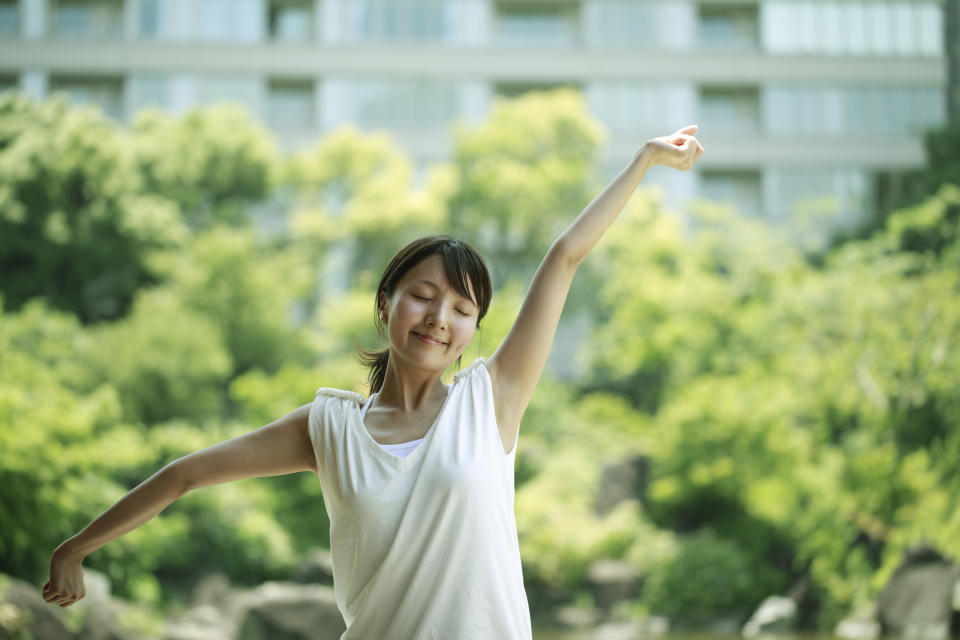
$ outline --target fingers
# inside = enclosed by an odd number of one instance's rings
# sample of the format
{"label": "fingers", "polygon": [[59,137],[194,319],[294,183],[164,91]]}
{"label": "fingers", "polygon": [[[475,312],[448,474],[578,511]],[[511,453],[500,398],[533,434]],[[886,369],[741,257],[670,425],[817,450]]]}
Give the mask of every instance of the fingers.
{"label": "fingers", "polygon": [[84,597],[85,597],[85,589],[80,592],[79,595],[71,593],[67,594],[61,593],[53,588],[50,582],[47,582],[42,589],[42,596],[45,601],[51,604],[55,604],[64,607],[70,606]]}

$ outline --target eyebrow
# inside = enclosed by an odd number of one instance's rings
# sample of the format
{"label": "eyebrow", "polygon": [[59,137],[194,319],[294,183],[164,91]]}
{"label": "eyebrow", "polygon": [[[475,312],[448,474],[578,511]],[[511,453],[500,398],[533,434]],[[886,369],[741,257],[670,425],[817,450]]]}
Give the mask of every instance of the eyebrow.
{"label": "eyebrow", "polygon": [[[420,283],[424,283],[433,287],[437,289],[441,288],[435,283],[429,280],[425,279],[421,279],[416,282]],[[476,307],[478,305],[468,298],[463,298],[464,301]]]}

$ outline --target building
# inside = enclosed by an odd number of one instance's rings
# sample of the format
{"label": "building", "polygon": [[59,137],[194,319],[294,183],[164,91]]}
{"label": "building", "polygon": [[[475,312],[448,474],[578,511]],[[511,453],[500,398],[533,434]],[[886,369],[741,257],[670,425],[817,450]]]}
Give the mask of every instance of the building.
{"label": "building", "polygon": [[729,201],[742,212],[779,221],[817,212],[841,224],[875,208],[877,190],[924,162],[922,132],[946,119],[943,3],[933,0],[0,0],[0,89],[16,87],[37,98],[63,90],[123,121],[145,105],[159,105],[177,114],[193,106],[227,99],[241,102],[272,128],[284,149],[312,144],[318,135],[350,120],[365,129],[388,128],[421,168],[449,154],[448,125],[457,117],[473,123],[485,117],[493,98],[551,86],[580,86],[593,113],[613,135],[603,158],[611,177],[646,139],[697,121],[707,153],[692,172],[652,170],[647,180],[664,186],[669,204],[682,210],[694,195]]}

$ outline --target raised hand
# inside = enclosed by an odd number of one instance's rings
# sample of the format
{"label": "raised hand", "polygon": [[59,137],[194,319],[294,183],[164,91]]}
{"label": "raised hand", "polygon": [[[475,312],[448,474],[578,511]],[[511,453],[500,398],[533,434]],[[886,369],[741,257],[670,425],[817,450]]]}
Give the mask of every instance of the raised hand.
{"label": "raised hand", "polygon": [[648,153],[651,165],[662,165],[685,171],[689,170],[704,151],[703,147],[693,135],[698,129],[698,125],[689,125],[668,136],[657,137],[648,141],[639,153]]}

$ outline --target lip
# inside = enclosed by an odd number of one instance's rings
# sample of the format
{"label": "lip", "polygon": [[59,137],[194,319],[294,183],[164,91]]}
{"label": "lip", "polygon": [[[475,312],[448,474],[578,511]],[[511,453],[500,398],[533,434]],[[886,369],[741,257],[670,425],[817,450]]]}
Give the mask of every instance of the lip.
{"label": "lip", "polygon": [[426,336],[424,336],[416,332],[411,332],[416,336],[426,343],[445,347],[446,343],[440,342]]}

